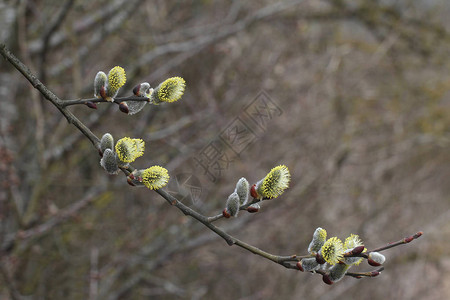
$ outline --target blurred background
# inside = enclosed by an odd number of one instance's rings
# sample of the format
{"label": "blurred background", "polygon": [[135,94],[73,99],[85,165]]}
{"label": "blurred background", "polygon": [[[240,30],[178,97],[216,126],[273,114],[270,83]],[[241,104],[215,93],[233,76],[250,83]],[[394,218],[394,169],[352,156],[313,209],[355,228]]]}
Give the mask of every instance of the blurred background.
{"label": "blurred background", "polygon": [[[109,131],[117,140],[125,136],[146,140],[146,154],[133,165],[138,169],[161,164],[172,174],[168,190],[186,204],[208,216],[219,214],[239,178],[245,176],[252,184],[262,178],[274,165],[287,164],[292,174],[291,187],[280,198],[265,202],[258,214],[241,213],[237,219],[219,220],[216,224],[233,235],[268,252],[281,255],[304,254],[316,227],[326,228],[329,235],[344,239],[351,233],[358,234],[370,250],[423,230],[424,236],[410,244],[385,251],[385,271],[378,277],[357,280],[349,277],[331,286],[323,284],[321,276],[287,269],[225,242],[194,220],[184,216],[153,191],[128,186],[124,175],[110,176],[99,166],[99,156],[91,143],[3,59],[0,63],[0,258],[0,299],[431,299],[450,298],[450,46],[449,1],[439,0],[413,0],[185,1],[110,0],[106,1],[4,1],[0,2],[0,39],[61,99],[92,98],[94,74],[119,65],[126,69],[127,83],[119,95],[128,96],[135,85],[146,80],[154,87],[167,78],[180,75],[187,81],[186,93],[178,103],[147,107],[134,116],[122,114],[115,105],[99,104],[96,111],[82,105],[70,108],[98,137]],[[365,262],[352,271],[369,271],[374,269]]]}

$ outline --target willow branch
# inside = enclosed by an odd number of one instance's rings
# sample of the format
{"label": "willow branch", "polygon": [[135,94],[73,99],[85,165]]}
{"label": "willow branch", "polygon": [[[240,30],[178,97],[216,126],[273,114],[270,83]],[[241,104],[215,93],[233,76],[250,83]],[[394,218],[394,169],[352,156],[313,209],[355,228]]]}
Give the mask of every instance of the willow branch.
{"label": "willow branch", "polygon": [[155,191],[162,196],[169,204],[176,207],[186,215],[190,216],[197,220],[204,225],[217,234],[225,240],[229,246],[236,245],[249,251],[255,254],[270,260],[276,263],[281,264],[287,260],[295,258],[295,256],[282,256],[271,254],[260,249],[256,247],[246,243],[232,236],[210,222],[209,218],[195,211],[182,203],[174,197],[165,191],[161,189]]}
{"label": "willow branch", "polygon": [[[298,269],[296,263],[307,257],[311,257],[311,255],[301,256],[295,255],[285,256],[275,255],[264,251],[256,247],[238,239],[211,223],[220,219],[220,215],[209,217],[203,215],[182,203],[178,199],[161,189],[155,191],[166,200],[171,205],[179,209],[184,215],[189,216],[201,223],[226,241],[229,246],[236,245],[256,255],[260,256],[290,269]],[[104,102],[104,99],[91,99],[69,100],[63,101],[59,98],[38,80],[36,76],[17,58],[8,50],[4,44],[0,44],[0,52],[4,58],[10,62],[33,86],[65,116],[69,123],[78,128],[92,143],[96,149],[99,149],[100,142],[97,136],[93,134],[90,130],[69,111],[67,110],[66,106],[78,104],[86,104],[82,102],[95,101]],[[23,239],[38,235],[49,230],[60,222],[66,219],[86,203],[92,200],[93,197],[87,197],[81,204],[71,207],[65,211],[57,218],[52,219],[48,222],[30,230],[19,232],[17,236]],[[405,238],[399,241],[376,249],[372,251],[380,251],[408,243],[422,235],[422,231]],[[382,268],[371,272],[361,273],[347,273],[348,276],[352,276],[357,278],[377,276],[383,269]],[[116,98],[114,102],[123,101],[148,101],[148,98],[130,96],[132,97]],[[246,204],[241,206],[239,210],[246,210],[250,205],[262,201],[258,199],[254,199]],[[135,169],[131,166],[121,168],[122,172],[127,176]],[[313,272],[325,275],[326,271],[320,269]],[[367,258],[367,253],[362,253],[353,256],[361,256]]]}
{"label": "willow branch", "polygon": [[390,243],[389,244],[373,250],[370,252],[380,252],[384,250],[388,249],[401,245],[409,243],[414,240],[418,238],[424,234],[422,233],[424,232],[420,231],[415,234],[404,238],[403,239],[396,242]]}
{"label": "willow branch", "polygon": [[30,82],[32,86],[36,89],[62,113],[69,123],[74,125],[76,127],[89,139],[96,149],[99,149],[100,141],[96,135],[92,133],[90,129],[85,126],[75,115],[66,109],[63,105],[63,101],[59,98],[42,83],[22,62],[7,49],[5,44],[0,44],[0,54],[9,62]]}
{"label": "willow branch", "polygon": [[348,272],[344,275],[349,276],[356,278],[369,277],[375,277],[379,275],[384,269],[384,267],[380,267],[380,268],[373,271],[367,272]]}
{"label": "willow branch", "polygon": [[129,96],[127,97],[120,97],[114,98],[114,101],[108,101],[101,98],[78,99],[72,100],[63,100],[61,104],[63,108],[64,107],[75,105],[81,105],[81,104],[85,105],[90,102],[91,103],[119,103],[125,101],[148,102],[151,100],[150,99],[146,97],[133,96]]}

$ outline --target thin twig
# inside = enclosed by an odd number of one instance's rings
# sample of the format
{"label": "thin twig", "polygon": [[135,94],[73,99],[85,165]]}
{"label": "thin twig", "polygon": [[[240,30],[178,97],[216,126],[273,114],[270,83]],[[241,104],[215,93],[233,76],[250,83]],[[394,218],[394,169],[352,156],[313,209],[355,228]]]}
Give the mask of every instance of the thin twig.
{"label": "thin twig", "polygon": [[150,98],[145,97],[133,96],[129,96],[127,97],[120,97],[114,98],[114,101],[110,101],[100,98],[79,99],[71,100],[65,100],[61,103],[62,107],[67,107],[67,106],[84,104],[84,105],[90,102],[93,103],[120,103],[124,101],[148,102],[149,102]]}
{"label": "thin twig", "polygon": [[384,269],[384,267],[380,267],[379,269],[373,271],[367,272],[348,272],[344,275],[350,276],[355,278],[368,277],[375,277],[379,275]]}
{"label": "thin twig", "polygon": [[209,222],[208,223],[208,218],[195,211],[189,207],[185,205],[179,201],[174,197],[165,191],[161,189],[155,191],[161,195],[165,199],[166,199],[168,203],[176,207],[180,210],[186,215],[188,215],[196,219],[221,237],[226,241],[228,245],[232,246],[235,242],[234,238],[219,228]]}
{"label": "thin twig", "polygon": [[[256,203],[258,203],[266,200],[270,200],[269,198],[265,198],[261,199],[253,198],[254,199],[245,204],[240,206],[239,209],[240,210],[246,210],[252,205]],[[214,222],[220,219],[224,218],[223,214],[219,214],[211,217],[208,217],[208,221],[210,222]]]}
{"label": "thin twig", "polygon": [[423,233],[424,232],[420,231],[415,234],[404,238],[403,239],[393,243],[389,243],[389,244],[373,250],[370,252],[379,252],[401,245],[409,243],[415,239],[416,239],[423,235]]}
{"label": "thin twig", "polygon": [[210,223],[211,223],[220,219],[223,218],[223,214],[219,214],[211,217],[208,217],[207,221]]}

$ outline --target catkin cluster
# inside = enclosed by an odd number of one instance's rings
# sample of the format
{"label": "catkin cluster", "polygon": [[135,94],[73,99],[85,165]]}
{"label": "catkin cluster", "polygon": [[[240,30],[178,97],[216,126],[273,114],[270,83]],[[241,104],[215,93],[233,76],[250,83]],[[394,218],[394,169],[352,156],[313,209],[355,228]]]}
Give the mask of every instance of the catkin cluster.
{"label": "catkin cluster", "polygon": [[315,231],[312,239],[308,247],[308,253],[312,256],[303,259],[297,263],[297,267],[302,271],[310,271],[308,272],[322,271],[323,277],[323,281],[328,284],[340,281],[352,266],[358,265],[366,258],[371,266],[379,266],[383,264],[385,260],[385,256],[378,252],[371,252],[367,253],[367,251],[358,235],[352,234],[346,238],[344,242],[336,237],[327,238],[327,233],[325,229],[319,227]]}
{"label": "catkin cluster", "polygon": [[[127,137],[121,139],[114,145],[114,140],[111,134],[107,133],[102,136],[100,144],[100,149],[102,156],[99,164],[110,174],[117,174],[120,168],[127,168],[129,163],[134,162],[136,158],[140,157],[144,154],[145,146],[145,142],[141,139],[134,139]],[[168,172],[165,168],[158,166],[153,166],[147,169],[139,170],[137,169],[130,173],[127,178],[128,183],[134,186],[143,185],[150,189],[155,190],[166,186],[170,178]]]}
{"label": "catkin cluster", "polygon": [[[259,211],[260,207],[260,202],[263,200],[276,198],[282,194],[289,186],[290,178],[291,178],[289,170],[285,165],[280,165],[275,167],[262,179],[250,187],[249,183],[246,178],[242,177],[237,183],[234,191],[227,199],[225,208],[223,211],[223,216],[227,218],[232,217],[237,217],[239,210],[244,209],[252,213]],[[253,201],[247,205],[249,196],[253,196]]]}
{"label": "catkin cluster", "polygon": [[[123,98],[116,98],[121,87],[123,87],[126,82],[126,74],[124,69],[120,66],[116,66],[109,71],[108,75],[102,71],[99,71],[96,75],[94,81],[94,97],[105,100],[109,102],[117,102],[121,111],[131,115],[135,114],[143,109],[147,103],[158,105],[163,102],[171,103],[180,99],[184,93],[186,84],[184,79],[180,77],[172,77],[167,79],[161,83],[153,90],[148,82],[144,82],[137,85],[133,88],[133,95],[144,99],[135,100],[123,100]],[[96,105],[91,102],[87,103],[87,105],[92,108],[96,108]]]}

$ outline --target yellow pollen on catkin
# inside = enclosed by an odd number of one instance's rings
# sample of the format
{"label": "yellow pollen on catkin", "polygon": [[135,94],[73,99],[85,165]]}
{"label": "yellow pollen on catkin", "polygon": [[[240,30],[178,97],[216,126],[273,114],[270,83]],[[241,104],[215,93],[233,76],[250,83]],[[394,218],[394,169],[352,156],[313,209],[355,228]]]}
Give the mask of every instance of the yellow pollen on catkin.
{"label": "yellow pollen on catkin", "polygon": [[142,171],[142,183],[148,188],[152,190],[156,190],[161,188],[167,185],[168,182],[170,177],[168,173],[167,169],[164,168],[159,166],[153,166],[149,168]]}
{"label": "yellow pollen on catkin", "polygon": [[108,76],[108,83],[110,88],[114,90],[117,90],[123,86],[126,82],[126,76],[125,72],[123,68],[119,66],[116,66],[110,70]]}
{"label": "yellow pollen on catkin", "polygon": [[118,158],[123,162],[128,163],[132,162],[137,158],[143,155],[145,147],[145,142],[141,139],[132,139],[128,137],[124,137],[117,142],[115,148]]}
{"label": "yellow pollen on catkin", "polygon": [[321,254],[325,261],[331,265],[333,265],[337,263],[341,260],[343,259],[344,250],[343,248],[343,244],[341,240],[335,237],[332,237],[325,242],[320,251]]}
{"label": "yellow pollen on catkin", "polygon": [[159,87],[158,92],[157,90],[159,100],[165,102],[174,102],[180,99],[184,93],[185,87],[185,81],[183,78],[179,77],[173,77],[164,81]]}
{"label": "yellow pollen on catkin", "polygon": [[275,198],[279,196],[289,187],[290,177],[290,173],[288,168],[284,165],[280,165],[273,168],[266,176],[263,180],[261,187],[261,190],[264,197],[271,198]]}

